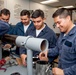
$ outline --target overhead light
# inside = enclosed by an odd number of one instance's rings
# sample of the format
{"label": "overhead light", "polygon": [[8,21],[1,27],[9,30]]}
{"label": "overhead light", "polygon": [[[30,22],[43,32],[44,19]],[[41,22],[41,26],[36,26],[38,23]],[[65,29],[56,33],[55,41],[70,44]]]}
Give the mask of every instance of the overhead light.
{"label": "overhead light", "polygon": [[58,0],[45,0],[47,1],[43,1],[39,3],[45,4],[54,3],[54,2],[58,2]]}
{"label": "overhead light", "polygon": [[73,8],[75,6],[63,6],[63,8]]}

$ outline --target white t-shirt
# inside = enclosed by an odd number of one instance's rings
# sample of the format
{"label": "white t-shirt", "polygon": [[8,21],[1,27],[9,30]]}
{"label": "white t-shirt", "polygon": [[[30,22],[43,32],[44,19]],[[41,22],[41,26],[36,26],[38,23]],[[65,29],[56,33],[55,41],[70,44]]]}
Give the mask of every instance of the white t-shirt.
{"label": "white t-shirt", "polygon": [[25,34],[28,28],[31,23],[31,20],[30,23],[28,25],[24,25],[24,32]]}
{"label": "white t-shirt", "polygon": [[36,36],[38,36],[40,32],[44,29],[46,25],[44,25],[42,29],[38,30],[36,28]]}

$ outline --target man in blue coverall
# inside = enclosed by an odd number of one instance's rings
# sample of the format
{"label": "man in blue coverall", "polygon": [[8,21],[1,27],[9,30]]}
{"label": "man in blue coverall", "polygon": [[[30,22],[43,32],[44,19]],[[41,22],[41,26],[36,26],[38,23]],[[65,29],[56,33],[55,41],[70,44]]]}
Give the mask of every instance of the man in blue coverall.
{"label": "man in blue coverall", "polygon": [[[57,27],[60,29],[61,33],[57,42],[57,44],[55,48],[51,48],[48,50],[44,52],[42,52],[39,54],[39,58],[42,60],[51,60],[50,55],[53,59],[53,57],[58,55],[59,57],[58,68],[56,67],[52,69],[52,71],[53,75],[76,75],[76,25],[72,23],[74,22],[71,21],[71,16],[69,10],[68,10],[65,8],[61,8],[57,10],[56,11],[53,15],[52,17],[54,18],[54,21]],[[45,54],[45,56],[44,57],[40,55]]]}
{"label": "man in blue coverall", "polygon": [[13,29],[13,27],[11,25],[11,23],[10,25],[9,23],[10,17],[10,11],[7,9],[5,8],[1,10],[0,13],[0,20],[5,22],[8,23],[10,27],[9,30],[9,31]]}
{"label": "man in blue coverall", "polygon": [[11,24],[9,24],[10,16],[11,13],[10,12],[7,8],[3,8],[0,12],[0,20],[3,21],[8,24],[9,28],[7,32],[11,31],[13,28]]}
{"label": "man in blue coverall", "polygon": [[25,34],[25,37],[27,32],[33,25],[33,23],[30,19],[30,12],[29,11],[24,9],[24,11],[23,9],[20,13],[20,17],[21,21],[17,23],[13,29],[14,30],[9,31],[8,34],[16,35],[20,36],[18,35],[24,36]]}
{"label": "man in blue coverall", "polygon": [[[8,17],[4,16],[8,14],[6,13],[8,12],[9,15],[10,14],[9,10],[7,9],[2,9],[0,12],[0,36],[1,36],[8,32],[9,28],[10,28],[9,24],[5,21],[4,22],[4,17],[6,19],[10,16],[8,15]],[[7,12],[5,11],[7,10]]]}
{"label": "man in blue coverall", "polygon": [[[56,46],[56,44],[57,40],[56,35],[52,29],[51,30],[45,22],[44,24],[45,20],[44,13],[42,10],[38,9],[39,10],[35,10],[32,15],[31,17],[34,24],[34,25],[29,31],[28,30],[26,34],[30,36],[36,37],[39,38],[47,39],[49,44],[49,47],[47,48],[52,48]],[[25,54],[25,49],[20,48],[20,51],[22,58],[23,65],[26,65],[25,59],[27,56],[26,52]],[[33,54],[34,56],[40,52],[34,51]],[[51,35],[50,36],[50,34],[51,34]],[[48,35],[49,35],[49,36],[48,37]],[[32,43],[32,45],[33,45],[33,44]]]}

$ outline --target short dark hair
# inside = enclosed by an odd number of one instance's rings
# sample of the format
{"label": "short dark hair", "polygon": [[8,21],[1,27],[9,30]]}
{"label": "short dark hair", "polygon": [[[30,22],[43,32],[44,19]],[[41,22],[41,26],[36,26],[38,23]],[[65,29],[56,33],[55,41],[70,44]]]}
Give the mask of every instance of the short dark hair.
{"label": "short dark hair", "polygon": [[32,13],[31,19],[32,18],[36,18],[40,17],[44,18],[44,12],[42,10],[38,9],[36,10]]}
{"label": "short dark hair", "polygon": [[27,10],[22,10],[20,14],[20,16],[28,15],[29,18],[30,16],[30,12]]}
{"label": "short dark hair", "polygon": [[1,16],[2,14],[7,15],[11,16],[10,15],[10,11],[7,9],[5,8],[0,11]]}
{"label": "short dark hair", "polygon": [[57,10],[56,10],[52,16],[54,18],[58,16],[60,17],[64,17],[64,18],[68,16],[68,14],[71,18],[71,14],[69,10],[65,8],[61,8]]}

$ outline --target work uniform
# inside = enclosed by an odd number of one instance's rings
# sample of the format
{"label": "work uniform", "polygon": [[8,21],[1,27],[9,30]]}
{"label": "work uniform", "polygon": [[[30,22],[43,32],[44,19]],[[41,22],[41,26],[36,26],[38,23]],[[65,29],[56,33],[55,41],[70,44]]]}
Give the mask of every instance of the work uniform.
{"label": "work uniform", "polygon": [[50,60],[52,59],[50,57],[54,58],[53,57],[58,55],[59,57],[58,67],[64,70],[64,75],[76,75],[76,26],[74,26],[70,31],[69,33],[65,35],[64,33],[61,33],[59,38],[57,42],[57,46],[54,48],[49,49],[48,55],[49,59]]}
{"label": "work uniform", "polygon": [[[33,26],[26,34],[26,35],[31,36],[38,38],[48,39],[47,40],[49,45],[48,48],[54,48],[56,45],[57,39],[56,35],[53,30],[48,27],[46,23],[43,24],[45,25],[44,29],[42,29],[40,33],[39,33],[37,37],[36,35],[36,28]],[[26,54],[27,51],[25,49],[21,48],[20,50],[20,54]],[[37,51],[35,51],[34,50],[33,55],[36,55]]]}
{"label": "work uniform", "polygon": [[5,22],[0,20],[0,36],[3,35],[8,32],[9,28],[10,28],[9,24]]}

